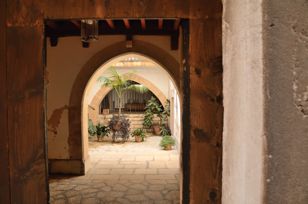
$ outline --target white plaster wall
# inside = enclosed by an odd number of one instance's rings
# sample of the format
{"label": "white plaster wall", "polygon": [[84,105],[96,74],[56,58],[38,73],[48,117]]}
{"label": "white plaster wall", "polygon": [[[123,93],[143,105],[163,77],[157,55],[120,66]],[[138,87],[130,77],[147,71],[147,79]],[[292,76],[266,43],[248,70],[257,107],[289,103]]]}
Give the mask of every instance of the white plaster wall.
{"label": "white plaster wall", "polygon": [[181,111],[179,95],[175,86],[173,82],[171,81],[169,81],[169,89],[170,109],[170,128],[172,132],[172,135],[175,137],[176,141],[176,146],[178,151],[180,152],[181,150],[181,137],[182,133],[181,118]]}
{"label": "white plaster wall", "polygon": [[223,23],[223,60],[224,72],[223,76],[224,112],[223,151],[223,177],[222,204],[259,204],[263,203],[264,179],[264,148],[265,144],[264,133],[264,123],[263,68],[262,13],[262,0],[248,0],[244,1],[238,0],[224,0]]}

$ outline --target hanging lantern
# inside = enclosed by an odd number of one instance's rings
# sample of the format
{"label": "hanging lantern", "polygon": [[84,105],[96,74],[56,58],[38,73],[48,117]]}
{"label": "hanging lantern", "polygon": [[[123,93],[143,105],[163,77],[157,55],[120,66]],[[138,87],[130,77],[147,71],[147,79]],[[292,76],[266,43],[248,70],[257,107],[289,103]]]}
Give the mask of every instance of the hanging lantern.
{"label": "hanging lantern", "polygon": [[86,42],[98,40],[99,33],[98,32],[98,20],[88,19],[85,19],[81,20],[81,40],[84,42]]}

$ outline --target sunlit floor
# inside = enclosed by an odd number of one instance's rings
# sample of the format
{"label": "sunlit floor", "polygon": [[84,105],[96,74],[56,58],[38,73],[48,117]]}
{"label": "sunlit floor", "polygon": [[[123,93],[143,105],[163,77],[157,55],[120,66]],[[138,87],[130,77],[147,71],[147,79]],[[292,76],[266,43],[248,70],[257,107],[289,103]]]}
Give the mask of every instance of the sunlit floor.
{"label": "sunlit floor", "polygon": [[103,142],[95,142],[93,141],[89,143],[89,152],[91,160],[91,166],[86,176],[70,177],[60,177],[50,179],[50,204],[87,204],[110,203],[143,203],[147,204],[156,203],[179,203],[179,156],[177,150],[165,151],[160,149],[159,144],[161,137],[157,136],[147,137],[146,142],[140,143],[131,142],[114,144]]}

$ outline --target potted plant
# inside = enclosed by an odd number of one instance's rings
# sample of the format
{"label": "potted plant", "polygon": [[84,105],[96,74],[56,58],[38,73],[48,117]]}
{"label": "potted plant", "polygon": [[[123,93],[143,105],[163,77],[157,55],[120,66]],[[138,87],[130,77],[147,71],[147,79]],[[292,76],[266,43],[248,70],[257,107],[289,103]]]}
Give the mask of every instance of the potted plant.
{"label": "potted plant", "polygon": [[170,113],[170,102],[171,101],[167,100],[164,108],[160,115],[161,124],[161,128],[160,133],[162,136],[169,135],[171,135],[171,131],[168,124]]}
{"label": "potted plant", "polygon": [[140,128],[136,129],[132,132],[132,137],[135,137],[135,142],[143,142],[146,135],[145,136],[145,132],[144,129]]}
{"label": "potted plant", "polygon": [[108,126],[101,125],[99,122],[98,125],[97,124],[96,129],[97,141],[101,141],[99,140],[102,139],[104,137],[109,135],[110,129]]}
{"label": "potted plant", "polygon": [[95,136],[96,134],[96,126],[94,126],[93,122],[90,118],[88,121],[88,132],[90,136]]}
{"label": "potted plant", "polygon": [[165,135],[167,136],[163,136],[161,141],[160,143],[160,147],[161,147],[165,150],[172,150],[172,146],[176,143],[175,142],[174,138],[170,135]]}
{"label": "potted plant", "polygon": [[153,122],[154,116],[156,115],[160,118],[161,116],[162,108],[160,104],[156,98],[155,97],[151,97],[151,99],[147,101],[145,109],[144,123],[142,124],[147,128],[148,128],[152,127],[153,131],[153,132],[155,135],[159,135],[161,130],[160,125],[161,118],[159,121],[160,122]]}

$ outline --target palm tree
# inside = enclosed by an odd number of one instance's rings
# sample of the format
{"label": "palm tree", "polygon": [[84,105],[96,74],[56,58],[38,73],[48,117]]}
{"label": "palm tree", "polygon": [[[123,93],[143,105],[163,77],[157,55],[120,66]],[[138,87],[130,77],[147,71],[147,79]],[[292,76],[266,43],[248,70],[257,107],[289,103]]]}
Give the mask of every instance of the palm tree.
{"label": "palm tree", "polygon": [[134,84],[132,81],[128,80],[130,74],[128,74],[122,75],[117,72],[115,68],[111,67],[110,69],[111,75],[110,77],[105,77],[103,76],[99,78],[99,80],[102,84],[102,86],[109,87],[115,90],[118,97],[119,108],[118,115],[119,119],[122,113],[122,99],[123,93],[127,90],[133,90],[138,92],[143,93],[147,92],[148,90],[145,86],[138,84]]}

